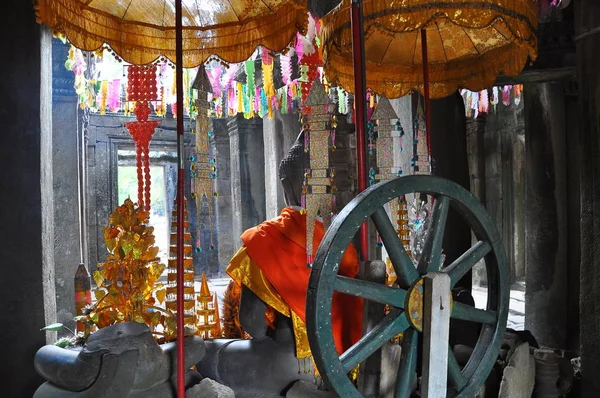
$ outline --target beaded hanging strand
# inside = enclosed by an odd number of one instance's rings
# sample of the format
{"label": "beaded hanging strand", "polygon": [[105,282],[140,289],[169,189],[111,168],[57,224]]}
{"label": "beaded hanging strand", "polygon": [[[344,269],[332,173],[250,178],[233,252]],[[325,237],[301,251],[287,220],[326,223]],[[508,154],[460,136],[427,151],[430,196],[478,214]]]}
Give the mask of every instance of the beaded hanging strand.
{"label": "beaded hanging strand", "polygon": [[[336,112],[338,107],[332,99],[335,96],[329,95],[328,112],[330,116],[329,125],[329,131],[331,142],[331,152],[337,152],[336,139],[336,130],[338,125],[338,121]],[[331,217],[333,217],[337,211],[337,187],[335,182],[336,172],[335,167],[331,166],[329,170],[330,193],[331,195]]]}
{"label": "beaded hanging strand", "polygon": [[158,100],[157,79],[156,75],[157,69],[156,64],[144,66],[132,65],[128,67],[128,76],[127,101],[135,101],[134,113],[138,121],[125,123],[125,125],[133,139],[136,147],[136,164],[138,184],[138,205],[148,211],[150,211],[151,192],[151,179],[149,161],[149,145],[156,128],[160,122],[157,120],[147,120],[151,112],[149,102]]}

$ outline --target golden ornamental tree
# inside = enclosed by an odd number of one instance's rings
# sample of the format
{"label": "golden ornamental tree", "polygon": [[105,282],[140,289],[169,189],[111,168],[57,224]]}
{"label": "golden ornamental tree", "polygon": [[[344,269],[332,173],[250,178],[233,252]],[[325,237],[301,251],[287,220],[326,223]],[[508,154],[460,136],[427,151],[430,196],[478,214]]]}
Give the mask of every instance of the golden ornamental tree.
{"label": "golden ornamental tree", "polygon": [[106,262],[98,264],[98,269],[92,274],[98,288],[94,291],[96,303],[87,310],[87,321],[101,328],[121,322],[134,321],[148,325],[158,340],[167,341],[175,338],[176,323],[174,314],[167,309],[157,306],[165,301],[166,288],[157,282],[165,267],[157,256],[159,248],[155,245],[154,228],[148,225],[149,213],[127,198],[122,206],[117,207],[111,215],[109,225],[104,230],[104,237],[109,253]]}

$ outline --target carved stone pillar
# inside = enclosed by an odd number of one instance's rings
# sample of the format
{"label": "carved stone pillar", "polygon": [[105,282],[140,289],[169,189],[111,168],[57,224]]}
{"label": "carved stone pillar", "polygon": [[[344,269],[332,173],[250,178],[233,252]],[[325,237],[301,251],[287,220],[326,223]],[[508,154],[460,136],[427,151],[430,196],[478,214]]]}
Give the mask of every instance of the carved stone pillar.
{"label": "carved stone pillar", "polygon": [[214,183],[214,188],[218,195],[215,200],[214,215],[216,222],[216,226],[218,246],[218,253],[219,273],[223,274],[226,267],[238,248],[231,239],[233,232],[231,184],[230,146],[227,122],[225,119],[213,119],[212,122],[214,135],[211,144],[214,149],[218,177]]}
{"label": "carved stone pillar", "polygon": [[531,331],[541,345],[552,347],[564,347],[566,342],[567,313],[566,308],[568,258],[567,253],[567,191],[565,106],[563,85],[559,83],[526,84],[524,91],[526,139],[526,210],[525,214],[526,254],[527,273],[526,271],[525,328]]}
{"label": "carved stone pillar", "polygon": [[257,118],[253,119],[245,119],[240,115],[228,119],[227,123],[230,141],[230,167],[232,223],[233,236],[232,234],[233,247],[241,247],[240,236],[245,230],[266,220],[265,189],[264,146],[262,120]]}
{"label": "carved stone pillar", "polygon": [[287,114],[283,115],[276,111],[273,119],[264,118],[263,122],[265,183],[266,205],[266,218],[269,219],[278,216],[281,210],[285,205],[283,192],[279,177],[278,170],[282,158],[286,156],[289,150],[295,141],[300,131],[300,122],[297,114]]}

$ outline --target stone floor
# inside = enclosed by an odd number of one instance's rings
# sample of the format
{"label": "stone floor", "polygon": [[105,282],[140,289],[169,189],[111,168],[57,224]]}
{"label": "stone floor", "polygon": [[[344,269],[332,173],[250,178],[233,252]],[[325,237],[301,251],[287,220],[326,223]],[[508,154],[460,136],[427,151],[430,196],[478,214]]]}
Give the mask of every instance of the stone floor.
{"label": "stone floor", "polygon": [[[511,286],[510,296],[509,313],[507,327],[516,330],[524,330],[525,306],[525,282],[518,282]],[[487,288],[480,286],[473,286],[473,290],[472,292],[477,308],[485,309],[487,301]]]}

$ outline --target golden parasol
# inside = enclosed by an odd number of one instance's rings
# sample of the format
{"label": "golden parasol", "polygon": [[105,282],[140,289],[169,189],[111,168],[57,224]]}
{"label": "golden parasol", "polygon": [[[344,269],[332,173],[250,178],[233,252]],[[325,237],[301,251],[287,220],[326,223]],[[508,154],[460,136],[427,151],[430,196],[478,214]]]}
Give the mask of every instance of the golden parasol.
{"label": "golden parasol", "polygon": [[[348,91],[355,93],[358,177],[358,191],[366,189],[366,113],[365,100],[367,87],[377,94],[392,98],[400,97],[415,88],[425,95],[426,132],[430,134],[430,112],[429,99],[447,96],[461,87],[476,91],[491,86],[499,73],[517,76],[529,59],[534,60],[537,55],[537,41],[536,37],[538,5],[532,0],[344,0],[323,18],[321,33],[326,74],[330,82],[339,84]],[[360,233],[362,259],[368,258],[366,229],[362,226]]]}
{"label": "golden parasol", "polygon": [[[73,45],[83,50],[94,50],[108,43],[125,61],[138,65],[150,63],[160,56],[166,56],[175,62],[176,40],[176,0],[37,0],[36,9],[39,22],[46,24],[56,32],[62,32]],[[303,31],[307,23],[306,0],[182,0],[183,40],[183,67],[195,67],[215,53],[228,62],[240,62],[246,60],[259,44],[277,52],[286,47],[297,31]]]}
{"label": "golden parasol", "polygon": [[[531,0],[364,0],[363,7],[367,86],[375,92],[391,98],[399,97],[414,89],[424,92],[423,68],[428,66],[431,84],[429,92],[432,98],[440,98],[451,94],[458,88],[466,88],[475,92],[493,85],[499,73],[513,76],[519,74],[529,58],[532,62],[537,57],[537,43],[536,38],[538,5]],[[322,38],[324,44],[325,70],[330,81],[337,81],[347,90],[353,90],[354,78],[352,63],[352,31],[350,22],[351,0],[345,0],[323,19]],[[423,63],[422,40],[422,30],[426,31],[427,54],[428,62]]]}

